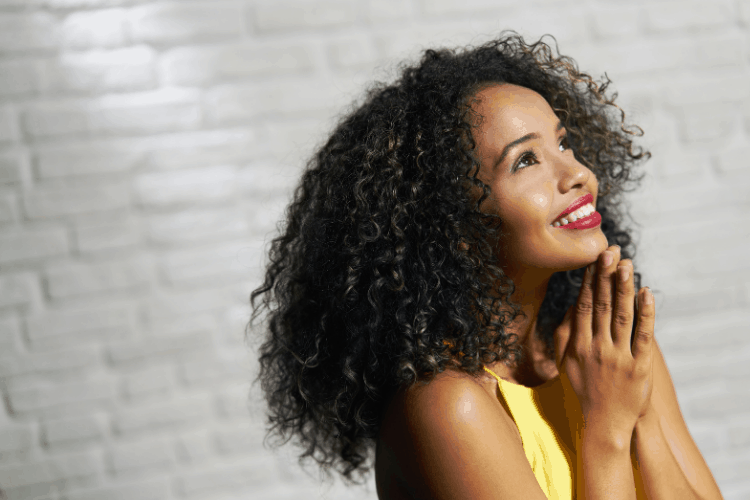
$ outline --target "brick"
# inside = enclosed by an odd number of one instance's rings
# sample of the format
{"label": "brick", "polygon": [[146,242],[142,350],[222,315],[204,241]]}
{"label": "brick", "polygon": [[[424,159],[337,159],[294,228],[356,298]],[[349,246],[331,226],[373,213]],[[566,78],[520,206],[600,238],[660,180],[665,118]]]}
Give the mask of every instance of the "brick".
{"label": "brick", "polygon": [[35,149],[34,163],[37,176],[42,179],[62,178],[70,176],[101,175],[121,174],[134,169],[143,159],[145,152],[131,141],[106,139],[101,140],[54,143],[41,145]]}
{"label": "brick", "polygon": [[27,453],[32,449],[33,445],[34,433],[31,425],[14,425],[12,426],[6,425],[0,429],[0,463],[7,462],[15,457],[22,456],[23,453]]}
{"label": "brick", "polygon": [[19,141],[19,132],[16,119],[16,113],[10,106],[6,105],[4,106],[0,106],[0,143],[11,143]]}
{"label": "brick", "polygon": [[255,25],[260,32],[269,32],[285,30],[296,30],[314,28],[326,28],[350,25],[357,21],[357,14],[356,3],[349,1],[318,1],[314,2],[280,2],[257,4],[255,10]]}
{"label": "brick", "polygon": [[65,17],[60,27],[61,38],[63,46],[74,49],[83,49],[97,47],[115,47],[123,45],[127,42],[126,33],[126,10],[115,8],[91,11],[74,12]]}
{"label": "brick", "polygon": [[59,498],[58,493],[60,488],[57,482],[52,481],[47,482],[43,482],[26,485],[19,487],[6,489],[4,490],[7,500],[25,500],[29,499],[38,500],[55,500]]}
{"label": "brick", "polygon": [[84,411],[89,411],[93,407],[99,407],[109,404],[113,401],[112,382],[105,380],[89,381],[57,384],[53,383],[41,384],[30,387],[15,387],[11,385],[8,389],[9,407],[9,412],[13,415],[21,416],[60,415],[71,412],[78,413]]}
{"label": "brick", "polygon": [[63,492],[62,500],[130,500],[134,499],[143,500],[163,500],[170,497],[169,478],[160,478],[158,479],[151,479],[141,482],[128,482],[124,484],[118,484],[82,490],[69,491]]}
{"label": "brick", "polygon": [[131,258],[126,260],[102,263],[66,263],[47,268],[45,275],[49,296],[53,299],[63,299],[81,295],[102,294],[121,291],[128,291],[133,292],[147,288],[150,282],[151,269],[149,263],[140,258]]}
{"label": "brick", "polygon": [[190,387],[200,387],[218,383],[222,381],[243,379],[246,374],[243,368],[242,360],[236,359],[220,359],[216,358],[205,362],[198,361],[182,362],[180,365],[180,378],[183,383]]}
{"label": "brick", "polygon": [[[576,6],[562,5],[564,6],[552,6],[544,9],[546,14],[541,17],[536,9],[517,9],[510,12],[501,11],[504,26],[519,27],[518,31],[524,36],[526,41],[533,41],[546,34],[551,33],[564,46],[576,42],[589,42],[588,34],[591,30],[587,21],[587,9],[580,5]],[[554,47],[554,42],[548,37],[544,40]],[[467,42],[473,42],[471,38]]]}
{"label": "brick", "polygon": [[199,430],[181,434],[176,438],[175,447],[175,451],[177,456],[181,462],[192,464],[203,463],[214,455],[212,440],[208,432],[205,428]]}
{"label": "brick", "polygon": [[0,62],[0,96],[20,96],[39,92],[42,88],[43,69],[40,61],[25,59],[7,60]]}
{"label": "brick", "polygon": [[265,429],[261,426],[251,423],[246,422],[239,425],[233,425],[231,426],[223,425],[213,433],[217,449],[222,455],[237,454],[247,454],[247,450],[258,450],[263,448],[263,442],[265,435]]}
{"label": "brick", "polygon": [[262,408],[253,408],[251,404],[253,400],[248,400],[248,395],[249,391],[245,384],[241,386],[234,385],[217,391],[216,396],[216,402],[218,415],[223,418],[229,420],[233,419],[247,421],[248,417],[258,417],[257,413],[262,412]]}
{"label": "brick", "polygon": [[211,336],[202,331],[174,335],[135,340],[113,344],[107,348],[107,355],[110,362],[117,367],[123,366],[142,365],[148,363],[163,363],[186,356],[190,356],[194,358],[198,355],[205,355],[213,349]]}
{"label": "brick", "polygon": [[245,33],[243,6],[233,2],[214,1],[210,2],[177,3],[168,3],[142,6],[131,9],[128,16],[129,30],[132,38],[137,41],[156,43],[172,43],[198,39],[214,39],[238,37]]}
{"label": "brick", "polygon": [[723,75],[718,77],[711,75],[707,77],[697,78],[675,82],[669,85],[669,88],[661,92],[664,102],[672,106],[687,106],[695,104],[707,104],[745,101],[750,97],[750,88],[747,84],[750,74],[742,73]]}
{"label": "brick", "polygon": [[640,28],[642,16],[642,8],[638,6],[628,5],[597,5],[590,10],[591,22],[590,26],[594,36],[600,39],[610,39],[636,35],[640,32]]}
{"label": "brick", "polygon": [[68,252],[69,245],[66,231],[62,228],[51,227],[49,228],[4,230],[0,235],[0,264],[41,259],[63,255]]}
{"label": "brick", "polygon": [[148,168],[158,170],[170,170],[180,168],[206,167],[242,163],[263,154],[265,150],[265,144],[260,141],[259,134],[251,129],[239,128],[233,129],[187,132],[183,132],[159,137],[159,142],[146,151],[143,165]]}
{"label": "brick", "polygon": [[399,0],[366,0],[365,5],[365,14],[368,21],[372,23],[388,22],[389,24],[401,22],[408,22],[414,17],[415,9],[412,2],[406,2]]}
{"label": "brick", "polygon": [[114,412],[113,419],[113,429],[119,435],[129,435],[161,432],[168,428],[172,429],[178,426],[182,427],[192,425],[204,425],[211,416],[212,411],[210,397],[201,394],[182,397],[149,405],[141,405],[131,408],[123,408]]}
{"label": "brick", "polygon": [[2,317],[0,320],[0,348],[10,356],[17,350],[20,345],[20,339],[21,335],[19,323],[17,319],[13,317]]}
{"label": "brick", "polygon": [[0,368],[0,374],[10,380],[16,381],[20,379],[36,382],[55,380],[60,380],[66,375],[91,371],[101,364],[101,354],[95,347],[79,349],[66,349],[40,353],[36,352],[29,353],[7,352],[0,354],[0,360],[2,364]]}
{"label": "brick", "polygon": [[262,162],[253,162],[238,171],[238,190],[244,194],[248,194],[251,201],[268,203],[277,197],[289,198],[289,196],[300,180],[302,172],[298,169],[276,164],[275,162]]}
{"label": "brick", "polygon": [[121,389],[124,396],[131,401],[157,397],[160,398],[171,394],[175,384],[172,367],[164,365],[151,367],[124,375],[121,384]]}
{"label": "brick", "polygon": [[163,472],[171,466],[176,460],[174,452],[172,448],[166,441],[160,440],[144,441],[117,445],[112,448],[109,453],[110,470],[117,476],[131,474],[136,471],[143,472],[143,469],[148,469],[148,473],[157,472]]}
{"label": "brick", "polygon": [[149,0],[36,0],[40,5],[52,9],[68,10],[69,9],[90,9],[130,5],[145,2]]}
{"label": "brick", "polygon": [[142,500],[163,500],[170,497],[169,478],[160,478],[141,482],[107,486],[93,489],[81,490],[63,493],[64,500],[131,500],[135,499]]}
{"label": "brick", "polygon": [[6,184],[10,185],[22,183],[25,177],[24,172],[28,171],[29,159],[28,151],[21,149],[9,149],[0,152],[0,184]]}
{"label": "brick", "polygon": [[19,219],[19,213],[18,202],[15,193],[6,193],[4,194],[0,194],[0,224],[7,224],[15,222]]}
{"label": "brick", "polygon": [[[287,166],[294,166],[294,168],[286,168],[283,175],[288,175],[290,183],[294,184],[299,179],[301,172],[300,167],[312,156],[315,146],[328,139],[322,134],[319,120],[310,120],[294,119],[296,120],[279,123],[269,124],[265,127],[266,145],[270,154],[277,162]],[[266,165],[266,167],[275,170],[282,165]],[[249,165],[250,170],[257,165]]]}
{"label": "brick", "polygon": [[[626,44],[605,44],[580,46],[576,52],[576,60],[581,63],[585,62],[589,73],[598,74],[608,71],[613,76],[614,67],[620,76],[646,76],[670,73],[682,69],[708,69],[726,67],[738,67],[742,65],[742,42],[733,34],[716,35],[688,38],[645,39]],[[607,61],[606,66],[601,65],[601,61]]]}
{"label": "brick", "polygon": [[218,166],[198,169],[183,170],[176,172],[165,172],[145,173],[135,177],[135,190],[142,205],[148,207],[162,207],[179,204],[221,201],[231,198],[234,192],[234,182],[236,175],[236,169],[230,166]]}
{"label": "brick", "polygon": [[720,150],[718,154],[718,169],[720,173],[727,175],[733,174],[748,173],[748,165],[747,160],[750,156],[750,146],[738,146]]}
{"label": "brick", "polygon": [[116,94],[106,95],[95,100],[80,100],[37,102],[27,108],[22,114],[22,124],[27,133],[34,137],[51,137],[75,134],[132,133],[153,133],[167,130],[192,128],[198,125],[200,121],[199,93],[193,89],[160,89],[160,90],[129,94]]}
{"label": "brick", "polygon": [[652,167],[656,169],[661,179],[674,182],[699,182],[703,175],[711,171],[711,163],[709,154],[706,149],[692,148],[688,149],[683,146],[670,146],[656,150],[652,149],[652,153],[655,161]]}
{"label": "brick", "polygon": [[163,244],[181,244],[204,241],[218,241],[222,239],[234,238],[246,236],[249,228],[247,222],[235,208],[219,208],[215,209],[192,209],[170,214],[153,216],[149,219],[147,227],[149,238],[152,242]]}
{"label": "brick", "polygon": [[743,26],[747,26],[750,27],[750,3],[743,1],[738,2],[739,14],[739,18]]}
{"label": "brick", "polygon": [[490,12],[507,12],[508,7],[515,7],[514,3],[510,2],[483,0],[419,0],[418,4],[420,11],[428,16],[440,16],[462,14],[474,14],[480,12],[483,14]]}
{"label": "brick", "polygon": [[238,44],[214,46],[180,47],[167,52],[160,58],[159,69],[162,81],[168,84],[179,85],[203,85],[235,79],[251,77],[308,71],[313,68],[313,54],[308,47],[301,45],[260,46],[253,44]]}
{"label": "brick", "polygon": [[0,307],[29,307],[38,295],[38,280],[36,275],[32,273],[20,273],[0,276]]}
{"label": "brick", "polygon": [[32,13],[3,13],[0,17],[0,52],[20,52],[56,49],[59,38],[59,28],[53,16],[48,13],[40,12]]}
{"label": "brick", "polygon": [[132,328],[131,312],[125,307],[107,307],[99,306],[91,309],[75,310],[69,309],[30,316],[26,320],[26,329],[31,347],[40,350],[56,349],[62,346],[75,346],[92,342],[99,343],[105,340],[120,339],[130,335]]}
{"label": "brick", "polygon": [[206,249],[185,251],[175,251],[167,252],[162,260],[160,266],[167,283],[174,286],[184,286],[215,283],[224,283],[247,279],[249,267],[256,265],[258,256],[256,250],[245,243],[234,243]]}
{"label": "brick", "polygon": [[[717,353],[721,351],[729,351],[746,346],[747,338],[744,333],[750,324],[750,316],[742,312],[730,310],[709,312],[698,316],[685,315],[668,317],[659,315],[657,334],[660,344],[665,351],[689,353],[699,345],[703,351],[710,349]],[[711,345],[705,343],[706,332],[711,332]]]}
{"label": "brick", "polygon": [[96,50],[79,53],[64,53],[56,60],[49,63],[46,68],[49,90],[57,92],[91,92],[95,93],[142,90],[157,87],[155,68],[155,51],[145,45],[112,50]]}
{"label": "brick", "polygon": [[186,474],[180,474],[176,479],[178,492],[188,497],[206,497],[223,490],[233,490],[250,486],[257,491],[274,483],[279,480],[276,462],[261,456],[243,460],[228,464],[213,464],[206,468]]}
{"label": "brick", "polygon": [[149,297],[143,304],[143,316],[149,321],[167,318],[182,317],[185,311],[190,311],[194,314],[199,314],[209,312],[213,313],[225,310],[229,305],[237,303],[243,304],[247,302],[246,289],[242,285],[241,292],[237,293],[231,288],[221,287],[207,287],[190,291],[182,289],[174,290],[167,294],[155,294]]}
{"label": "brick", "polygon": [[272,114],[276,117],[319,117],[332,113],[343,106],[351,100],[351,92],[358,92],[362,89],[355,89],[353,82],[342,82],[319,80],[310,80],[304,86],[297,82],[282,82],[262,85],[250,84],[222,85],[206,92],[207,114],[212,123],[220,123],[242,121]]}
{"label": "brick", "polygon": [[683,138],[685,142],[704,143],[720,140],[728,136],[740,126],[741,116],[736,104],[730,103],[713,103],[707,104],[692,104],[681,108],[682,119],[681,121]]}
{"label": "brick", "polygon": [[368,38],[351,38],[330,43],[328,47],[328,52],[332,65],[337,68],[350,69],[368,69],[375,65],[377,58],[377,51],[373,43]]}
{"label": "brick", "polygon": [[51,476],[44,463],[31,463],[15,464],[4,466],[0,466],[0,484],[2,484],[4,490],[9,490],[38,483],[45,483],[51,481]]}
{"label": "brick", "polygon": [[80,184],[76,186],[48,186],[40,185],[24,193],[23,202],[26,215],[30,218],[34,219],[75,215],[93,212],[118,210],[130,206],[130,195],[128,187],[124,183],[118,182],[116,183]]}
{"label": "brick", "polygon": [[54,448],[91,445],[91,443],[100,441],[103,437],[103,426],[101,421],[94,415],[86,415],[74,418],[45,420],[42,424],[42,442],[45,447],[50,448]]}
{"label": "brick", "polygon": [[698,29],[707,28],[717,28],[723,26],[728,26],[732,24],[732,18],[729,6],[719,1],[709,3],[692,0],[687,2],[683,1],[664,2],[647,4],[644,9],[646,25],[649,32],[656,33],[679,31],[683,33],[688,32],[693,32]]}
{"label": "brick", "polygon": [[135,247],[141,243],[141,237],[139,229],[134,220],[119,220],[109,224],[101,223],[86,225],[79,225],[74,228],[76,247],[80,253],[96,253],[106,251],[126,249]]}

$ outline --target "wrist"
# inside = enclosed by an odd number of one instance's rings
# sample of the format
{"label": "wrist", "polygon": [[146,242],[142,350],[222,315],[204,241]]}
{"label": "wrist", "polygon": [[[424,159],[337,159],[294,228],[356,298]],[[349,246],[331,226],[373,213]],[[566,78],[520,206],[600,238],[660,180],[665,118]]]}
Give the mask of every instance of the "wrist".
{"label": "wrist", "polygon": [[582,448],[596,448],[601,451],[609,453],[629,453],[634,432],[634,427],[622,427],[618,428],[610,425],[598,425],[588,424],[583,426],[577,442],[577,447]]}

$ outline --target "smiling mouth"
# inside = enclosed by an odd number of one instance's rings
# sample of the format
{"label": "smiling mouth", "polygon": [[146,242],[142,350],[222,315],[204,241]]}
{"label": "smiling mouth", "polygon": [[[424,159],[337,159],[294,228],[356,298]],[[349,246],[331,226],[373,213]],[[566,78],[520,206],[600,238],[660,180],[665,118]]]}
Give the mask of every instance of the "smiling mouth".
{"label": "smiling mouth", "polygon": [[598,226],[601,222],[601,214],[595,210],[595,208],[592,203],[587,203],[587,204],[574,211],[556,219],[551,225],[556,228],[575,229],[586,229]]}

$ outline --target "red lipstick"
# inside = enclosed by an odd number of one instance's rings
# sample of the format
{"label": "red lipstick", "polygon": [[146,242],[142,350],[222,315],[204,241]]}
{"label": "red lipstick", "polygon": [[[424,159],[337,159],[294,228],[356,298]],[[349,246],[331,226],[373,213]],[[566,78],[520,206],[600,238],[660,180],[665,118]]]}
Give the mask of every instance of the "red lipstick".
{"label": "red lipstick", "polygon": [[593,195],[589,193],[581,197],[576,200],[554,219],[558,219],[563,216],[568,214],[589,203],[593,203]]}

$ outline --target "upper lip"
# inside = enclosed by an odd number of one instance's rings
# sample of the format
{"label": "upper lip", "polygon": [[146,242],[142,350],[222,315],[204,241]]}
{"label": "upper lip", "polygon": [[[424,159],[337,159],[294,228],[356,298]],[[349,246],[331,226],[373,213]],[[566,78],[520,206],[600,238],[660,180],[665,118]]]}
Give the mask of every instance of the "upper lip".
{"label": "upper lip", "polygon": [[556,219],[568,214],[589,203],[593,203],[593,194],[589,193],[583,196],[582,196],[577,199],[557,216]]}

